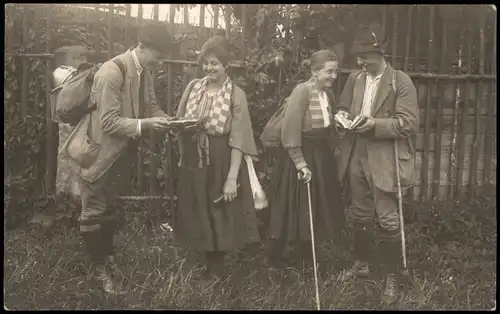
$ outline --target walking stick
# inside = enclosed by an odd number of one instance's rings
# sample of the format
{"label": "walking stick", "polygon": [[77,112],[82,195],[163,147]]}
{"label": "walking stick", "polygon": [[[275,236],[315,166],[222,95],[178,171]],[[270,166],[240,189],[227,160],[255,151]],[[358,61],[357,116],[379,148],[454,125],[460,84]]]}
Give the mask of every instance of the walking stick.
{"label": "walking stick", "polygon": [[399,161],[399,156],[397,140],[394,140],[394,151],[396,170],[396,176],[398,192],[398,208],[399,212],[400,230],[401,236],[402,246],[403,268],[404,266],[403,274],[405,275],[408,273],[406,261],[406,248],[404,228],[404,223],[402,205],[402,195],[400,178]]}
{"label": "walking stick", "polygon": [[315,248],[314,231],[312,213],[311,193],[310,182],[307,182],[306,185],[307,185],[308,195],[309,212],[310,224],[311,240],[312,246],[312,251],[314,267],[315,286],[316,296],[316,304],[317,310],[320,310],[320,301],[318,283],[317,270],[316,257]]}

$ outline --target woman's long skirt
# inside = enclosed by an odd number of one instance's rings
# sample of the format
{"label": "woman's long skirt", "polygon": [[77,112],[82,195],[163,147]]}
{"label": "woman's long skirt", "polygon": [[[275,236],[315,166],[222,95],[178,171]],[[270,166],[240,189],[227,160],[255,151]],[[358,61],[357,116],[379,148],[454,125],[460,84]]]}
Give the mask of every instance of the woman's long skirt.
{"label": "woman's long skirt", "polygon": [[203,252],[224,251],[242,247],[246,244],[260,241],[256,215],[246,162],[242,158],[238,179],[239,187],[237,191],[237,198],[231,202],[227,203],[223,200],[214,205],[213,201],[222,195],[225,182],[230,168],[231,148],[228,144],[229,136],[209,136],[209,165],[204,164],[203,168],[198,168],[198,157],[196,141],[186,135],[181,138],[184,147],[183,164],[179,169],[178,190],[178,206],[174,216],[174,233],[178,241],[182,244]]}
{"label": "woman's long skirt", "polygon": [[[278,153],[276,164],[271,180],[268,197],[270,204],[269,236],[275,243],[272,254],[278,256],[285,257],[290,249],[297,244],[311,241],[309,213],[308,193],[306,184],[297,178],[297,170],[287,151],[281,149]],[[337,239],[344,226],[344,211],[341,201],[341,191],[336,172],[336,162],[334,153],[330,146],[326,137],[304,137],[302,141],[302,153],[307,164],[312,173],[312,178],[310,185],[315,241]]]}

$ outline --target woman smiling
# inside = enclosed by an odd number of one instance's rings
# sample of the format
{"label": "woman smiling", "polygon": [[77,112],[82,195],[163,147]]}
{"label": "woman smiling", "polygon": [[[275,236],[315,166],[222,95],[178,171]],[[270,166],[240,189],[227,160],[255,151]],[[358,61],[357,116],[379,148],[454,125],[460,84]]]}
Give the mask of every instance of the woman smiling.
{"label": "woman smiling", "polygon": [[283,147],[278,154],[276,164],[271,181],[269,194],[270,214],[269,234],[271,239],[270,262],[275,266],[287,256],[293,244],[300,243],[304,262],[312,261],[311,239],[309,223],[308,193],[305,182],[311,184],[312,212],[315,230],[315,239],[331,239],[340,231],[344,221],[343,210],[340,200],[340,186],[337,179],[335,155],[332,146],[331,136],[335,129],[332,123],[332,104],[334,99],[330,92],[337,75],[339,64],[336,54],[327,50],[321,50],[311,55],[311,79],[296,86],[287,101],[282,125],[281,142]]}
{"label": "woman smiling", "polygon": [[202,47],[199,58],[206,76],[199,80],[193,80],[184,91],[176,117],[199,120],[199,127],[190,131],[186,129],[180,132],[179,146],[180,154],[178,192],[179,203],[175,215],[175,233],[178,240],[183,244],[206,253],[207,275],[224,276],[224,255],[225,251],[241,247],[246,244],[260,241],[252,192],[247,167],[242,165],[244,155],[256,156],[257,152],[250,120],[246,96],[243,90],[233,84],[225,72],[230,58],[229,45],[223,36],[216,36],[209,39]]}

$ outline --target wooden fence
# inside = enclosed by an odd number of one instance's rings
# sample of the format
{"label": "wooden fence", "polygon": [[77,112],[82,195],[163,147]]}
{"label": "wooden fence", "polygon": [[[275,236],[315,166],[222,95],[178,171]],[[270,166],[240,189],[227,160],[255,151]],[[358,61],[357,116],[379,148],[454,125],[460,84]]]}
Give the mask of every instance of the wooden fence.
{"label": "wooden fence", "polygon": [[[423,200],[433,197],[455,197],[469,192],[474,193],[478,186],[488,183],[496,183],[496,17],[485,14],[475,23],[464,23],[459,32],[458,40],[454,40],[456,33],[447,28],[447,20],[439,6],[380,6],[380,21],[385,27],[389,39],[388,60],[395,68],[403,70],[413,79],[418,91],[421,125],[416,140],[417,156],[416,160],[417,174],[417,186],[410,192],[414,198]],[[175,166],[172,162],[173,148],[170,141],[165,141],[152,134],[148,137],[152,155],[146,157],[139,151],[137,173],[139,186],[144,185],[143,158],[149,158],[148,166],[150,174],[156,173],[163,164],[167,192],[163,194],[156,176],[149,175],[149,192],[139,188],[140,194],[123,198],[139,200],[165,198],[174,201],[174,180]],[[15,52],[7,37],[5,54],[21,58],[22,81],[18,92],[21,96],[20,106],[25,113],[28,109],[28,89],[30,61],[44,59],[46,76],[50,77],[54,68],[53,41],[53,5],[38,5],[34,12],[46,16],[46,44],[43,51],[26,50]],[[46,105],[46,155],[45,186],[49,194],[55,187],[57,141],[54,136],[57,127],[50,118],[50,107]],[[113,57],[116,52],[113,45],[114,39],[113,29],[115,14],[101,14],[101,4],[94,8],[100,19],[104,15],[108,22],[107,47],[102,47],[98,39],[101,30],[95,27],[96,39],[94,46],[95,54],[103,60]],[[173,96],[173,73],[179,65],[195,65],[192,61],[171,59],[168,63],[166,101],[163,108],[171,116],[176,108]],[[21,12],[23,29],[22,42],[26,47],[31,41],[28,5],[7,6],[7,15]],[[350,64],[347,69],[343,69],[336,88],[338,96],[349,73],[355,70],[355,64]],[[141,3],[138,18],[131,17],[130,4],[126,4],[125,22],[133,20],[139,25],[143,24]],[[126,27],[122,44],[126,48],[134,41]],[[170,24],[174,33],[174,13],[171,7]],[[158,20],[159,5],[155,4],[153,18]],[[204,28],[203,5],[199,25]],[[47,105],[50,89],[47,84],[45,95]],[[166,149],[166,157],[158,158],[158,154]],[[453,70],[449,72],[445,66],[451,64]],[[107,7],[114,13],[114,4]],[[464,17],[467,10],[462,10]]]}

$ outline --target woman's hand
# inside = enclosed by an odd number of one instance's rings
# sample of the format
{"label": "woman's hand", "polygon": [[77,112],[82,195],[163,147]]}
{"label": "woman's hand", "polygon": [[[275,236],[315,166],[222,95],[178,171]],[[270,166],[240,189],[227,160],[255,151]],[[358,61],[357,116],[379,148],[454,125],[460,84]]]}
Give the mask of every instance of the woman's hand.
{"label": "woman's hand", "polygon": [[224,196],[224,200],[227,202],[230,202],[234,200],[237,196],[237,181],[236,179],[228,178],[227,179],[224,185],[223,192]]}
{"label": "woman's hand", "polygon": [[300,170],[299,169],[298,175],[298,179],[300,180],[304,180],[306,184],[309,183],[312,177],[312,173],[308,167],[305,167]]}

